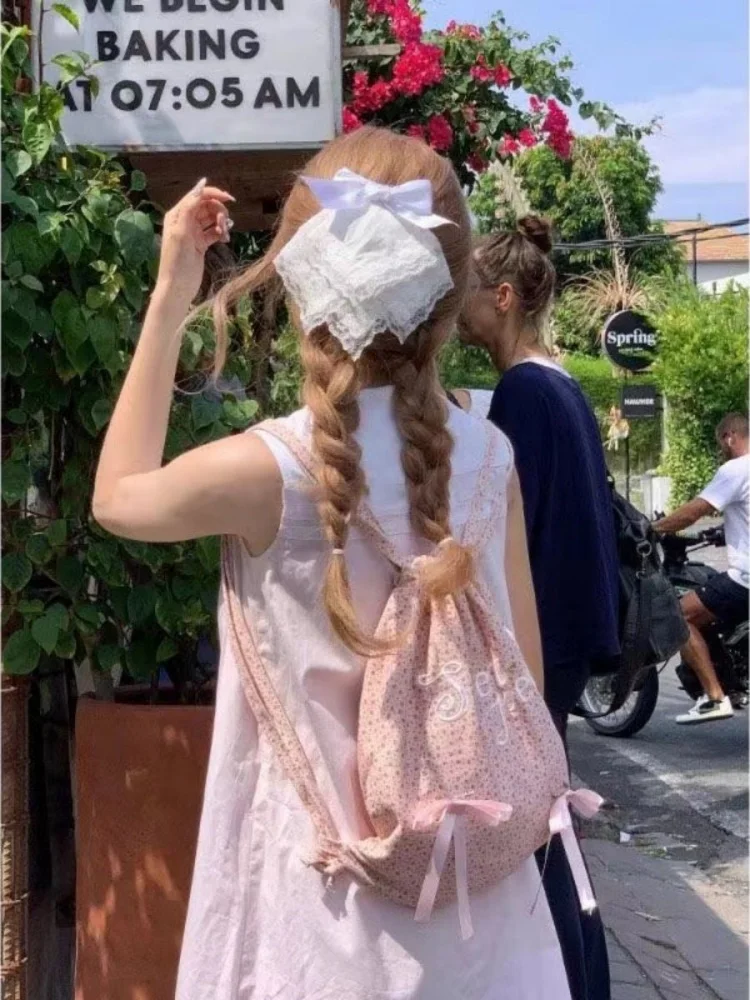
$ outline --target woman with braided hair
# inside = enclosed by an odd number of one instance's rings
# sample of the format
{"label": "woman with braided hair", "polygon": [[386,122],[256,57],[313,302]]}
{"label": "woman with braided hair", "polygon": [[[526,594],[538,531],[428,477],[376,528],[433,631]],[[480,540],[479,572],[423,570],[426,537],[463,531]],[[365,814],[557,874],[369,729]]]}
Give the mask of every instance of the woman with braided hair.
{"label": "woman with braided hair", "polygon": [[[225,535],[225,584],[219,610],[221,654],[213,741],[177,990],[179,1000],[508,1000],[606,1000],[607,992],[571,994],[559,939],[532,855],[511,874],[472,897],[473,937],[460,939],[455,899],[436,909],[427,924],[415,922],[414,913],[345,873],[324,880],[326,840],[316,840],[311,817],[321,812],[315,789],[343,843],[373,836],[358,773],[357,725],[365,665],[388,649],[409,647],[416,635],[374,636],[381,614],[398,584],[399,561],[421,557],[419,585],[426,600],[442,600],[475,584],[514,637],[537,685],[542,686],[542,663],[520,495],[507,440],[492,427],[482,437],[474,418],[448,403],[438,381],[437,353],[456,324],[469,274],[470,226],[462,191],[450,164],[419,140],[366,127],[332,142],[312,159],[288,196],[274,240],[263,258],[232,278],[210,302],[217,333],[217,370],[224,360],[230,316],[240,299],[283,283],[300,341],[304,407],[292,415],[161,463],[181,331],[199,288],[206,247],[228,238],[230,195],[200,183],[166,217],[159,273],[138,346],[105,439],[96,481],[93,515],[108,529],[125,537],[160,542]],[[480,496],[488,498],[480,512],[492,529],[483,544],[471,547],[460,539]],[[462,696],[448,662],[438,709],[449,718]],[[368,511],[382,528],[380,549],[374,545]],[[253,624],[237,638],[237,616]]]}

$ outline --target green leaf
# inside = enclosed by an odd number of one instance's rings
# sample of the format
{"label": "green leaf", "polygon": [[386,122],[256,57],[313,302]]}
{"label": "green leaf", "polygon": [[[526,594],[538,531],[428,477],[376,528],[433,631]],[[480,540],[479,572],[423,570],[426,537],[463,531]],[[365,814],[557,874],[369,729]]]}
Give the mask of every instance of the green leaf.
{"label": "green leaf", "polygon": [[113,408],[111,399],[98,399],[91,409],[91,416],[97,430],[101,430],[108,422]]}
{"label": "green leaf", "polygon": [[67,555],[59,558],[56,564],[55,573],[55,577],[60,586],[69,594],[75,595],[80,588],[83,581],[84,571],[82,563],[76,557]]}
{"label": "green leaf", "polygon": [[58,330],[58,338],[72,362],[76,353],[88,338],[88,332],[86,318],[75,297],[70,291],[64,290],[57,295],[52,304],[51,310],[53,318]]}
{"label": "green leaf", "polygon": [[188,578],[177,574],[172,581],[172,589],[174,596],[177,601],[186,601],[199,593],[200,587],[200,580],[193,578]]}
{"label": "green leaf", "polygon": [[160,595],[157,600],[155,610],[156,620],[165,632],[171,633],[179,630],[183,607],[170,597],[168,593]]}
{"label": "green leaf", "polygon": [[10,636],[4,646],[3,653],[3,672],[13,675],[26,675],[32,673],[38,664],[41,651],[39,646],[33,637],[30,629],[24,628]]}
{"label": "green leaf", "polygon": [[36,218],[39,211],[37,202],[31,197],[20,195],[14,193],[12,203],[21,212]]}
{"label": "green leaf", "polygon": [[[10,460],[2,463],[2,496],[6,503],[13,504],[24,498],[32,482],[30,469],[25,462]],[[4,353],[7,353],[8,348],[6,344]]]}
{"label": "green leaf", "polygon": [[140,311],[145,299],[145,292],[143,284],[138,275],[128,271],[124,276],[125,282],[123,292],[128,303],[136,312]]}
{"label": "green leaf", "polygon": [[249,426],[259,409],[259,404],[254,400],[246,400],[240,401],[233,399],[228,399],[223,402],[222,408],[224,421],[233,428],[244,429]]}
{"label": "green leaf", "polygon": [[34,534],[28,540],[26,544],[25,551],[27,556],[34,564],[41,565],[51,556],[51,549],[48,540],[44,534]]}
{"label": "green leaf", "polygon": [[44,610],[44,603],[40,600],[20,600],[17,606],[17,609],[19,613],[25,616],[42,614]]}
{"label": "green leaf", "polygon": [[33,570],[32,564],[26,556],[20,553],[10,553],[2,557],[2,582],[5,587],[12,592],[19,592],[27,585],[31,578]]}
{"label": "green leaf", "polygon": [[46,653],[51,654],[56,647],[60,631],[60,621],[54,616],[47,613],[38,618],[32,623],[31,630],[32,635],[36,642]]}
{"label": "green leaf", "polygon": [[150,679],[157,668],[154,642],[148,638],[138,638],[133,641],[127,651],[126,660],[128,671],[135,680],[146,681]]}
{"label": "green leaf", "polygon": [[127,607],[127,600],[130,592],[123,586],[114,587],[110,593],[110,602],[113,610],[118,620],[122,622],[126,621],[128,616]]}
{"label": "green leaf", "polygon": [[56,603],[49,606],[46,611],[46,614],[55,620],[58,624],[60,629],[64,630],[68,627],[70,618],[68,610],[63,604]]}
{"label": "green leaf", "polygon": [[201,395],[192,396],[191,405],[191,415],[193,427],[197,432],[213,424],[218,418],[221,413],[221,404],[216,400],[211,399]]}
{"label": "green leaf", "polygon": [[132,190],[137,192],[145,190],[147,182],[145,173],[139,170],[134,170],[131,175],[130,185]]}
{"label": "green leaf", "polygon": [[80,30],[80,19],[77,13],[72,10],[68,5],[60,3],[53,3],[51,9],[64,19],[76,29],[76,31]]}
{"label": "green leaf", "polygon": [[96,651],[96,660],[101,670],[108,672],[121,662],[123,651],[119,645],[111,644],[105,644],[99,646]]}
{"label": "green leaf", "polygon": [[51,127],[47,121],[31,116],[24,124],[22,132],[22,139],[26,150],[34,162],[38,164],[45,158],[51,146],[53,135]]}
{"label": "green leaf", "polygon": [[80,258],[84,245],[83,240],[77,231],[69,225],[63,228],[59,238],[59,244],[69,264],[76,264]]}
{"label": "green leaf", "polygon": [[64,214],[56,211],[42,212],[39,216],[37,223],[37,228],[40,235],[44,236],[52,234],[58,230],[65,220]]}
{"label": "green leaf", "polygon": [[121,366],[117,348],[117,339],[119,330],[114,320],[107,315],[99,314],[89,323],[89,336],[94,349],[101,363],[112,373],[118,371]]}
{"label": "green leaf", "polygon": [[93,310],[97,310],[107,303],[107,294],[105,290],[98,286],[93,287],[89,287],[86,292],[86,303],[87,307]]}
{"label": "green leaf", "polygon": [[79,631],[85,635],[93,634],[100,627],[102,620],[102,616],[101,612],[96,606],[86,603],[76,604],[74,611],[75,623]]}
{"label": "green leaf", "polygon": [[[12,344],[6,344],[2,353],[2,358],[3,374],[8,373],[18,378],[22,376],[26,369],[26,355]],[[3,483],[3,492],[5,496],[5,486]]]}
{"label": "green leaf", "polygon": [[28,416],[24,411],[18,408],[14,408],[5,412],[5,416],[8,421],[17,425],[21,425],[27,422]]}
{"label": "green leaf", "polygon": [[78,375],[83,376],[96,359],[96,355],[90,342],[86,341],[79,346],[72,352],[68,353],[69,360]]}
{"label": "green leaf", "polygon": [[75,655],[77,646],[75,634],[71,631],[60,632],[54,652],[56,656],[62,659],[73,659]]}
{"label": "green leaf", "polygon": [[128,598],[128,614],[131,624],[137,625],[143,624],[152,614],[155,608],[157,597],[156,587],[152,584],[148,584],[135,587],[131,592]]}
{"label": "green leaf", "polygon": [[8,259],[17,258],[22,263],[24,273],[40,275],[55,255],[56,247],[50,239],[40,239],[37,226],[27,221],[19,221],[10,226],[3,234],[3,251],[8,255]]}
{"label": "green leaf", "polygon": [[154,231],[150,217],[144,213],[134,209],[127,209],[120,213],[115,221],[114,233],[115,239],[122,252],[126,262],[130,266],[136,266],[150,259],[154,251]]}
{"label": "green leaf", "polygon": [[220,552],[220,539],[216,536],[212,536],[199,539],[195,543],[199,558],[201,563],[206,570],[211,571],[215,570],[219,566]]}
{"label": "green leaf", "polygon": [[62,519],[51,522],[46,531],[46,536],[51,546],[58,547],[64,545],[67,540],[67,520]]}
{"label": "green leaf", "polygon": [[44,291],[44,287],[41,281],[37,278],[29,274],[25,274],[19,279],[21,284],[25,287],[35,291],[42,292]]}
{"label": "green leaf", "polygon": [[159,663],[166,661],[172,658],[178,653],[179,649],[176,642],[170,637],[166,636],[159,645],[156,652],[156,662]]}
{"label": "green leaf", "polygon": [[12,177],[16,178],[22,175],[28,171],[32,165],[32,157],[24,150],[13,150],[6,155],[4,162]]}

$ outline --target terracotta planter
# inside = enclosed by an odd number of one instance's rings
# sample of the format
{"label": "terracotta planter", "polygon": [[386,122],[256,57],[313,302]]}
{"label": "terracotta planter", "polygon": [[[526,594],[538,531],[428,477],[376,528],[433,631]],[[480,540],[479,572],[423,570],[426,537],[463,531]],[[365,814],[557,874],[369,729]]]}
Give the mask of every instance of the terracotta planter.
{"label": "terracotta planter", "polygon": [[29,818],[28,814],[29,778],[28,737],[28,705],[29,683],[27,678],[2,676],[2,824],[0,832],[1,932],[0,937],[0,994],[3,1000],[27,1000],[28,856]]}
{"label": "terracotta planter", "polygon": [[76,725],[76,786],[77,832],[76,1000],[172,1000],[191,878],[214,712],[208,707],[145,707],[84,700],[79,703]]}

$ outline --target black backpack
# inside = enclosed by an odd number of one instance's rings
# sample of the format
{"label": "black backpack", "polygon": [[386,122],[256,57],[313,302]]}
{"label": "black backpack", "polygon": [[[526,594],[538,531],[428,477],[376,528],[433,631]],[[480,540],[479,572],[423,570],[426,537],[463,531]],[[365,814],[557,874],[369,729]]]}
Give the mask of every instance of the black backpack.
{"label": "black backpack", "polygon": [[608,713],[617,710],[638,685],[647,669],[671,658],[687,640],[689,634],[676,591],[663,571],[657,537],[647,517],[616,491],[611,475],[609,479],[612,495],[612,506],[619,562],[619,583],[620,599],[619,626],[621,653],[595,673],[614,674],[612,685],[613,700]]}

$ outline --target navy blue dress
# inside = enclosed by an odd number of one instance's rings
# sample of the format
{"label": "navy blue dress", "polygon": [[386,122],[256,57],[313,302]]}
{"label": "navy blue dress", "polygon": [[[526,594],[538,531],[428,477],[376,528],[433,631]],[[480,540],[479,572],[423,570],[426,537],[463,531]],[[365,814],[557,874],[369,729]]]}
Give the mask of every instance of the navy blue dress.
{"label": "navy blue dress", "polygon": [[[488,417],[507,434],[513,445],[524,504],[531,566],[539,612],[545,667],[545,697],[564,738],[566,716],[577,700],[594,661],[607,659],[618,654],[618,571],[610,495],[602,446],[596,419],[577,382],[558,368],[531,362],[516,365],[505,374],[494,393]],[[572,1000],[610,1000],[609,969],[604,928],[599,913],[582,914],[571,872],[559,837],[553,837],[548,854],[537,852],[537,863],[543,874],[545,891],[561,945]]]}
{"label": "navy blue dress", "polygon": [[598,423],[577,382],[556,366],[529,362],[512,367],[499,382],[493,397],[488,417],[508,435],[512,444],[524,503],[530,560],[538,608],[544,656],[547,699],[553,716],[566,715],[577,701],[592,664],[618,655],[618,568],[610,490]]}

